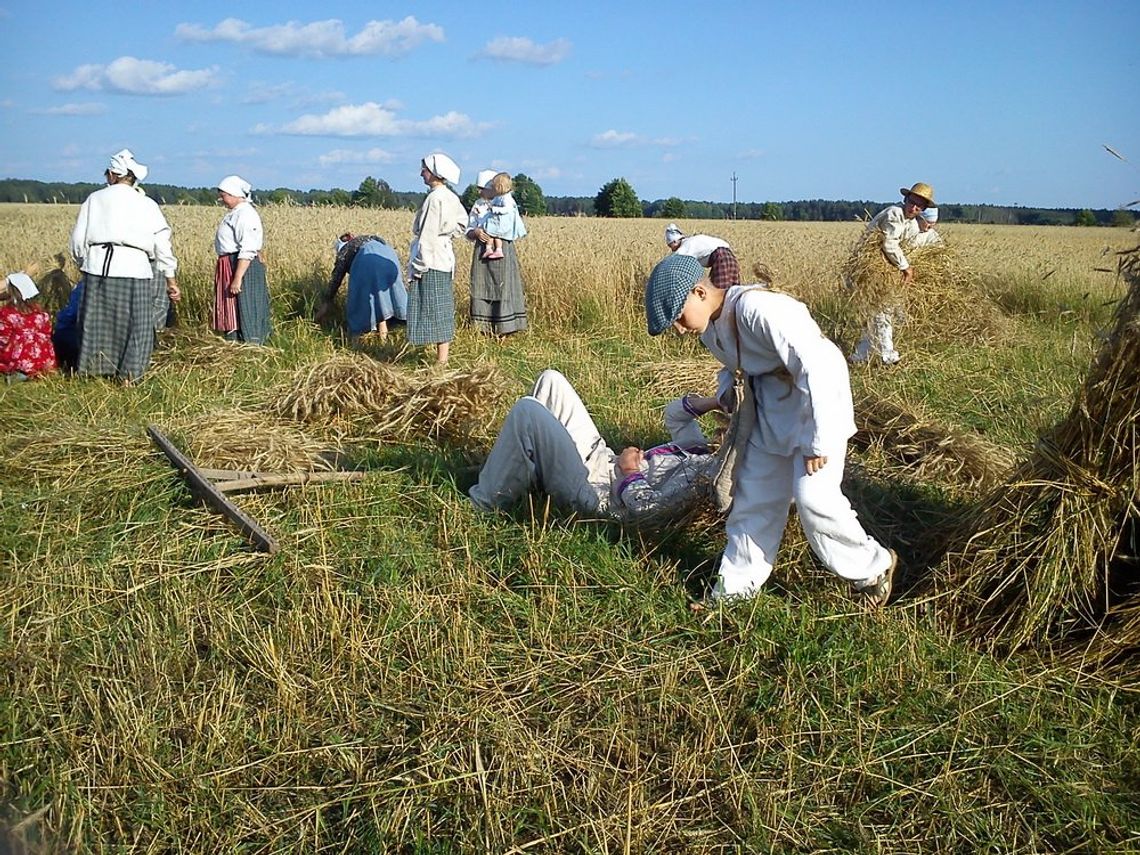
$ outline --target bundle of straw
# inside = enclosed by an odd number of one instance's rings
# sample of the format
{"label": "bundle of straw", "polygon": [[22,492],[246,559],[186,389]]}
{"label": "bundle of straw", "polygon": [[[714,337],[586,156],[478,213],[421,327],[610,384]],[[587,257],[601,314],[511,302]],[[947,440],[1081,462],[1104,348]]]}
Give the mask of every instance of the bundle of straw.
{"label": "bundle of straw", "polygon": [[432,368],[410,373],[359,355],[337,356],[301,370],[269,400],[268,410],[278,416],[331,427],[346,435],[377,439],[402,439],[415,435],[477,441],[488,437],[493,415],[502,399],[508,384],[494,365],[484,364],[471,369],[440,372]]}
{"label": "bundle of straw", "polygon": [[979,277],[966,266],[951,246],[945,243],[916,247],[903,247],[915,275],[911,285],[903,286],[899,270],[887,261],[881,250],[882,233],[873,229],[862,234],[845,262],[842,273],[851,310],[858,324],[863,325],[876,314],[885,311],[894,313],[904,323],[907,337],[917,341],[943,342],[952,338],[989,342],[997,340],[1007,332],[1009,324],[1001,309],[981,290]]}
{"label": "bundle of straw", "polygon": [[974,489],[990,489],[1008,473],[1013,463],[1012,455],[1006,450],[971,434],[953,430],[921,416],[901,405],[879,397],[865,390],[855,401],[857,432],[851,441],[858,449],[878,449],[885,457],[898,463],[913,475],[945,483],[961,484]]}
{"label": "bundle of straw", "polygon": [[359,354],[335,356],[325,361],[297,370],[290,382],[274,396],[267,407],[270,411],[280,416],[304,422],[319,422],[340,419],[350,420],[356,416],[380,413],[404,394],[406,377],[389,366]]}
{"label": "bundle of straw", "polygon": [[179,440],[179,447],[200,467],[281,473],[289,473],[331,469],[327,444],[314,439],[295,427],[284,425],[262,413],[239,410],[229,410],[209,413],[172,421],[170,427]]}
{"label": "bundle of straw", "polygon": [[1140,487],[1140,438],[1135,427],[1140,417],[1140,250],[1122,253],[1118,268],[1130,290],[1116,310],[1113,332],[1094,360],[1069,415],[1040,440],[1034,452],[1015,469],[1008,483],[995,490],[977,509],[958,522],[946,559],[946,606],[953,621],[974,636],[1005,650],[1060,644],[1087,663],[1105,664],[1140,651],[1140,564],[1137,560],[1137,498]]}

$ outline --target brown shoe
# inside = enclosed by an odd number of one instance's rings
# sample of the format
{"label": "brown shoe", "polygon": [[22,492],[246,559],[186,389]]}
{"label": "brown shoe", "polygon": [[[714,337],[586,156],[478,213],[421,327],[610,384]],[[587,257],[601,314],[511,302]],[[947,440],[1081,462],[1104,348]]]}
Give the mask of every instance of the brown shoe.
{"label": "brown shoe", "polygon": [[861,597],[870,609],[877,609],[885,605],[889,599],[892,592],[893,577],[898,565],[898,556],[895,550],[889,549],[891,563],[881,576],[864,586],[857,586],[855,590],[856,594]]}

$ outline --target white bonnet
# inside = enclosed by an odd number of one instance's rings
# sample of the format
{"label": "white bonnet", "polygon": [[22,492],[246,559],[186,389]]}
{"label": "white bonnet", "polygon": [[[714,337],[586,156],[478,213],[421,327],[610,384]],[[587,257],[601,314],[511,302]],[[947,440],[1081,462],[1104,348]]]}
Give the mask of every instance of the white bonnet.
{"label": "white bonnet", "polygon": [[124,176],[131,172],[139,182],[143,181],[149,172],[147,167],[137,162],[132,152],[128,149],[123,149],[111,156],[107,171],[114,175]]}
{"label": "white bonnet", "polygon": [[423,158],[423,164],[433,175],[453,185],[457,185],[459,181],[461,172],[460,168],[450,157],[438,151]]}
{"label": "white bonnet", "polygon": [[240,198],[249,198],[252,187],[247,181],[236,175],[229,175],[222,179],[217,185],[217,189],[230,195]]}

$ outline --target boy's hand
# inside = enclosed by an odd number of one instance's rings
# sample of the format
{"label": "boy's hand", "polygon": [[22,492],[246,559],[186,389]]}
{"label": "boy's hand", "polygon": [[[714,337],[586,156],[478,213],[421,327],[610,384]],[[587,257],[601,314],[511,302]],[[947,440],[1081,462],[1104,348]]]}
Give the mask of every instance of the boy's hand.
{"label": "boy's hand", "polygon": [[825,456],[805,456],[804,459],[806,474],[810,476],[821,470],[827,464],[828,458]]}

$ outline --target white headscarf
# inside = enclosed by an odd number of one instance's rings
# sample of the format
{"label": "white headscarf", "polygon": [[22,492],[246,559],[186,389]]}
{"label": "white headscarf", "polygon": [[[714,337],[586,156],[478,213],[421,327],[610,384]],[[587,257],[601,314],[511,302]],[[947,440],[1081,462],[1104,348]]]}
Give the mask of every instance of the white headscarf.
{"label": "white headscarf", "polygon": [[920,212],[920,216],[928,223],[934,225],[938,220],[938,208],[931,206]]}
{"label": "white headscarf", "polygon": [[9,273],[5,281],[17,291],[23,300],[28,300],[37,296],[40,292],[31,277],[27,274],[23,272]]}
{"label": "white headscarf", "polygon": [[670,223],[665,230],[665,241],[667,244],[671,244],[676,241],[682,240],[684,236],[682,232],[675,223]]}
{"label": "white headscarf", "polygon": [[458,184],[461,172],[460,168],[450,157],[438,151],[423,158],[423,163],[432,174],[445,181],[454,185]]}
{"label": "white headscarf", "polygon": [[475,186],[480,190],[484,189],[495,176],[498,173],[492,169],[485,169],[478,172],[475,181]]}
{"label": "white headscarf", "polygon": [[230,195],[243,199],[248,198],[252,189],[251,185],[239,176],[235,175],[229,175],[222,179],[217,185],[217,189]]}
{"label": "white headscarf", "polygon": [[149,172],[148,168],[136,161],[132,152],[128,149],[124,149],[112,155],[107,171],[116,176],[125,176],[129,173],[133,174],[139,182],[143,181]]}

